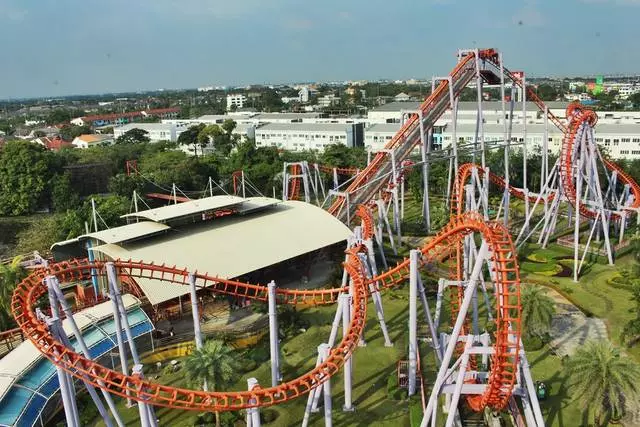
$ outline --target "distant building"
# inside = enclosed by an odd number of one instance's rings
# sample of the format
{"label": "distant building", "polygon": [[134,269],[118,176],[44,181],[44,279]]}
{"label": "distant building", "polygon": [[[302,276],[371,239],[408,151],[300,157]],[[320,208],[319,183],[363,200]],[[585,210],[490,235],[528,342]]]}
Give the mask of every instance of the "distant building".
{"label": "distant building", "polygon": [[204,92],[213,91],[214,89],[214,87],[212,86],[206,86],[204,87],[198,87],[197,90],[199,92]]}
{"label": "distant building", "polygon": [[243,94],[228,94],[226,100],[226,107],[227,111],[229,111],[233,109],[238,109],[243,108],[247,100],[247,97]]}
{"label": "distant building", "polygon": [[394,101],[399,102],[403,102],[410,101],[411,99],[411,97],[407,94],[403,92],[401,92],[394,97]]}
{"label": "distant building", "polygon": [[158,117],[161,119],[169,119],[177,117],[177,116],[181,109],[177,107],[172,108],[152,109],[144,111],[127,112],[123,113],[103,114],[80,117],[72,119],[71,124],[82,126],[87,125],[95,127],[110,125],[121,125],[141,120],[150,117]]}
{"label": "distant building", "polygon": [[329,107],[334,105],[339,104],[340,100],[341,99],[334,94],[329,94],[318,98],[318,105],[321,107]]}
{"label": "distant building", "polygon": [[140,129],[146,131],[148,136],[153,143],[161,141],[165,141],[176,142],[179,135],[189,127],[185,124],[157,123],[132,123],[114,128],[114,139],[116,139],[132,129]]}
{"label": "distant building", "polygon": [[259,127],[255,131],[256,147],[275,147],[282,150],[298,151],[309,150],[323,151],[325,146],[335,144],[342,144],[351,147],[364,146],[364,123],[344,124],[293,123],[270,123]]}
{"label": "distant building", "polygon": [[29,120],[25,119],[24,124],[26,126],[34,126],[42,124],[44,124],[44,121],[42,120]]}
{"label": "distant building", "polygon": [[59,135],[55,137],[42,137],[32,140],[32,142],[43,146],[51,151],[58,151],[65,147],[71,147],[73,146],[71,142],[63,140]]}
{"label": "distant building", "polygon": [[309,88],[305,86],[301,88],[298,95],[299,95],[299,101],[302,103],[308,103],[310,98],[311,92]]}
{"label": "distant building", "polygon": [[85,134],[76,137],[71,144],[75,147],[85,149],[93,146],[106,145],[110,145],[114,143],[114,137],[111,135]]}

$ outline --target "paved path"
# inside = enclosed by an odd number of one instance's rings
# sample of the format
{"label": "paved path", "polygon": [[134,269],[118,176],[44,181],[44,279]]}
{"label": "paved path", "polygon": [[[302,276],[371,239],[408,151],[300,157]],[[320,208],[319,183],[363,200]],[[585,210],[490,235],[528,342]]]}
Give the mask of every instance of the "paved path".
{"label": "paved path", "polygon": [[608,339],[606,325],[602,319],[594,317],[589,318],[558,292],[550,288],[547,288],[547,293],[556,303],[556,314],[553,319],[550,334],[552,338],[550,344],[554,349],[558,356],[572,355],[578,347],[591,340],[599,340]]}

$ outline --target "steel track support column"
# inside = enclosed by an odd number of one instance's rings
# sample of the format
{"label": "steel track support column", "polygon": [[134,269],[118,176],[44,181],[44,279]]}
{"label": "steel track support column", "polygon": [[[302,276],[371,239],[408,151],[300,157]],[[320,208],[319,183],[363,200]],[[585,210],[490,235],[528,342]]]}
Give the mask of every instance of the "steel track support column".
{"label": "steel track support column", "polygon": [[[109,291],[108,295],[112,303],[112,307],[116,332],[117,343],[122,373],[125,375],[129,375],[128,368],[128,359],[125,345],[124,344],[124,339],[122,335],[122,324],[119,306],[116,296],[113,290],[113,283],[117,281],[115,274],[115,266],[113,269],[107,268],[108,286]],[[131,398],[127,398],[127,406],[129,407],[133,406],[133,402]],[[126,395],[130,395],[128,391]]]}
{"label": "steel track support column", "polygon": [[282,201],[286,201],[288,197],[288,183],[289,179],[288,176],[287,167],[288,163],[286,161],[283,165],[283,169],[282,194]]}
{"label": "steel track support column", "polygon": [[[193,322],[194,332],[194,338],[196,349],[200,350],[203,346],[202,334],[201,333],[199,310],[196,289],[196,277],[193,273],[189,273],[188,279],[190,286],[190,295],[192,311]],[[203,390],[208,392],[208,386],[206,378],[203,383]]]}
{"label": "steel track support column", "polygon": [[[527,137],[527,119],[526,112],[527,114],[526,103],[526,78],[524,73],[522,73],[522,99],[523,131],[523,190],[525,194],[525,216],[527,219],[529,212],[529,203],[528,192],[529,194],[527,175],[527,158],[528,154],[527,145],[528,144]],[[529,225],[527,221],[525,224],[528,229]]]}
{"label": "steel track support column", "polygon": [[421,423],[421,427],[426,427],[431,419],[437,411],[436,405],[439,394],[447,376],[446,373],[449,367],[461,330],[463,326],[472,297],[477,285],[478,278],[481,272],[482,266],[485,261],[488,247],[486,241],[483,241],[478,254],[472,273],[465,291],[462,303],[459,309],[459,313],[457,318],[441,364],[426,409]]}
{"label": "steel track support column", "polygon": [[347,294],[340,294],[338,298],[338,302],[336,312],[333,320],[329,338],[328,343],[330,347],[334,347],[336,339],[341,320],[344,312],[343,309],[343,305],[345,304],[345,300],[341,297],[344,295],[349,295]]}
{"label": "steel track support column", "polygon": [[[140,423],[141,427],[152,427],[153,425],[150,416],[149,410],[146,403],[142,401],[137,402],[139,413],[140,419]],[[142,377],[142,365],[136,363],[133,367],[133,375]]]}
{"label": "steel track support column", "polygon": [[[393,344],[390,338],[384,317],[384,312],[382,302],[379,291],[377,285],[373,283],[369,283],[369,288],[376,310],[376,314],[384,337],[385,343],[385,347],[392,347]],[[359,254],[360,259],[362,264],[365,268],[366,276],[369,281],[372,277],[371,270],[365,255]]]}
{"label": "steel track support column", "polygon": [[[80,427],[78,422],[79,418],[76,405],[75,404],[75,396],[73,391],[69,389],[69,375],[60,367],[56,365],[56,371],[59,383],[61,396],[62,398],[64,411],[66,422],[68,427]],[[55,329],[54,322],[59,320],[59,318],[54,317],[48,320],[47,324],[50,330]],[[54,355],[60,357],[58,351],[54,349]]]}
{"label": "steel track support column", "polygon": [[[90,353],[83,336],[74,318],[71,308],[65,299],[56,276],[47,276],[45,279],[48,289],[49,295],[54,295],[57,302],[62,308],[82,353],[85,358],[92,360]],[[107,427],[111,427],[113,425],[103,404],[96,392],[94,387],[87,381],[83,381],[97,408]],[[106,390],[101,388],[101,392],[117,425],[120,427],[124,426],[116,407],[110,395]],[[64,343],[68,348],[72,348],[71,343],[62,328],[61,324],[58,324],[59,328],[59,341]],[[97,380],[98,384],[102,387],[106,386],[102,380]]]}
{"label": "steel track support column", "polygon": [[[520,361],[520,365],[521,373],[525,380],[525,384],[527,392],[528,397],[532,408],[536,423],[538,427],[545,427],[545,422],[537,396],[533,381],[532,376],[527,358],[525,352],[521,350]],[[532,427],[531,425],[526,427]]]}
{"label": "steel track support column", "polygon": [[279,343],[276,300],[276,285],[274,281],[271,281],[268,285],[268,307],[269,327],[270,347],[271,371],[272,387],[277,387],[280,380],[279,363]]}
{"label": "steel track support column", "polygon": [[[355,410],[352,401],[352,378],[353,358],[350,353],[344,364],[344,401],[343,412],[351,412]],[[343,340],[348,336],[348,331],[351,320],[350,305],[351,303],[349,294],[341,294],[340,297],[343,301],[342,308],[342,318]]]}
{"label": "steel track support column", "polygon": [[[325,427],[332,427],[332,409],[331,386],[331,378],[327,376],[327,378],[323,385],[324,403],[324,411]],[[327,359],[329,355],[330,350],[328,344],[324,343],[318,347],[318,351],[322,356],[323,361]]]}
{"label": "steel track support column", "polygon": [[[258,407],[254,407],[247,409],[247,425],[251,427],[261,427],[261,423],[259,409]],[[257,379],[252,377],[247,379],[248,391],[252,391],[256,387],[259,385]],[[256,400],[252,398],[250,401],[251,404],[255,404]]]}
{"label": "steel track support column", "polygon": [[455,385],[454,391],[451,397],[451,401],[448,414],[445,425],[445,427],[452,427],[458,414],[457,409],[467,368],[470,356],[469,351],[471,348],[473,343],[473,339],[471,336],[467,335],[463,354],[462,354]]}
{"label": "steel track support column", "polygon": [[[317,412],[312,410],[313,408],[313,404],[316,399],[316,395],[319,395],[321,388],[322,390],[322,385],[318,386],[310,391],[308,396],[302,423],[301,427],[308,427],[309,420],[311,412]],[[322,359],[321,354],[318,354],[315,366],[316,368],[322,363]],[[317,403],[316,406],[317,409]]]}
{"label": "steel track support column", "polygon": [[408,392],[409,396],[415,395],[416,391],[417,361],[417,314],[418,280],[418,260],[421,253],[419,250],[410,250],[410,257],[409,302],[409,360],[408,383]]}
{"label": "steel track support column", "polygon": [[107,262],[106,267],[111,287],[111,291],[114,295],[119,308],[120,315],[131,353],[131,355],[135,365],[141,365],[141,363],[135,344],[133,336],[131,332],[127,314],[121,296],[117,280],[117,275],[115,265],[111,262]]}
{"label": "steel track support column", "polygon": [[442,359],[442,354],[440,345],[435,326],[432,319],[431,312],[430,308],[427,301],[425,291],[420,274],[417,275],[418,283],[418,290],[421,300],[421,304],[423,308],[426,323],[429,327],[430,332],[432,341],[432,346],[434,350],[438,363],[440,363]]}

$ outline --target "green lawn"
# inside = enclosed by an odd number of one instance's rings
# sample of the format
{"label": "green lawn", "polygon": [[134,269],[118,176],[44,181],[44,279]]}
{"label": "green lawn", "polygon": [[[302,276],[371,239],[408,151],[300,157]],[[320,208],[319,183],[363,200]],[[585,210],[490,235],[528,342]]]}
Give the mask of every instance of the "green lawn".
{"label": "green lawn", "polygon": [[[342,372],[331,379],[334,409],[333,416],[334,425],[367,426],[372,425],[385,426],[409,425],[409,406],[406,401],[395,401],[387,398],[387,382],[389,375],[395,372],[398,360],[406,359],[407,343],[407,326],[408,318],[406,289],[384,295],[384,306],[388,329],[394,346],[390,348],[384,347],[382,334],[371,303],[368,307],[368,318],[365,337],[368,346],[357,349],[354,356],[353,400],[356,407],[356,412],[343,413],[341,408],[344,401]],[[308,330],[287,340],[281,345],[283,378],[291,379],[313,368],[317,355],[317,346],[328,339],[331,324],[336,306],[303,309],[301,313],[312,325]],[[265,425],[280,426],[298,426],[301,422],[306,402],[305,396],[291,402],[273,407],[277,417],[275,421]],[[193,426],[196,419],[196,413],[172,410],[158,409],[156,414],[160,417],[161,425],[184,426]],[[239,376],[229,390],[245,390],[247,386],[246,378],[254,377],[265,387],[270,384],[270,363],[264,362],[256,369]],[[137,407],[126,409],[120,402],[121,415],[126,418],[127,425],[138,425]],[[185,386],[183,376],[179,373],[168,377],[164,376],[158,381],[178,386]],[[324,425],[322,412],[312,415],[310,425],[316,426]],[[103,425],[100,421],[97,425]]]}

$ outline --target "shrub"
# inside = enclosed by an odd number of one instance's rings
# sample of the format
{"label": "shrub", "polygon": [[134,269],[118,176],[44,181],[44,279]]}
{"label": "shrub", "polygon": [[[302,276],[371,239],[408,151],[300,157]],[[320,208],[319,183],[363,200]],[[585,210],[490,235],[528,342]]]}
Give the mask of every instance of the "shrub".
{"label": "shrub", "polygon": [[271,423],[275,421],[278,418],[279,414],[275,409],[269,408],[268,408],[261,410],[260,415],[260,416],[262,423]]}

